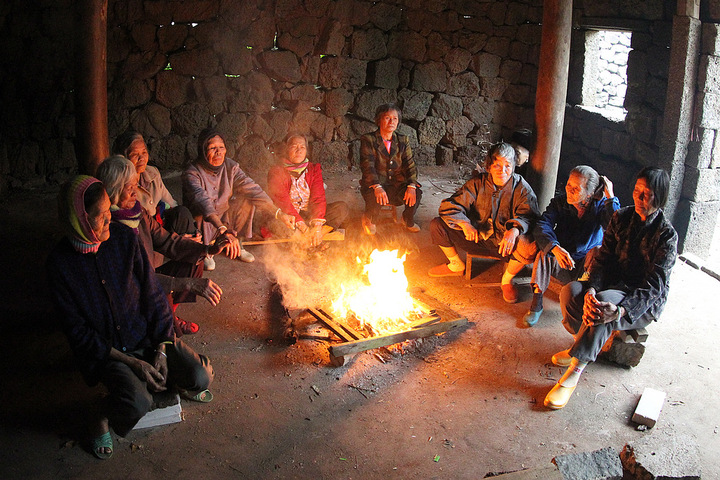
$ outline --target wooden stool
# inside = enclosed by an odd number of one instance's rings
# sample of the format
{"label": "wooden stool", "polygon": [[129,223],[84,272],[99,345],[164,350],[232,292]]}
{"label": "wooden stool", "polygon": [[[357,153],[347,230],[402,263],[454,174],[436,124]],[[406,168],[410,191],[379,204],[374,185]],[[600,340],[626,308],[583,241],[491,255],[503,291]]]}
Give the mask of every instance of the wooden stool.
{"label": "wooden stool", "polygon": [[471,273],[472,267],[472,260],[476,258],[485,259],[499,260],[500,259],[496,256],[485,254],[476,254],[466,253],[465,277],[466,280],[470,280],[472,277]]}
{"label": "wooden stool", "polygon": [[383,211],[390,211],[393,223],[400,223],[400,219],[399,221],[398,216],[397,206],[395,205],[385,205],[380,207],[380,211],[381,215]]}

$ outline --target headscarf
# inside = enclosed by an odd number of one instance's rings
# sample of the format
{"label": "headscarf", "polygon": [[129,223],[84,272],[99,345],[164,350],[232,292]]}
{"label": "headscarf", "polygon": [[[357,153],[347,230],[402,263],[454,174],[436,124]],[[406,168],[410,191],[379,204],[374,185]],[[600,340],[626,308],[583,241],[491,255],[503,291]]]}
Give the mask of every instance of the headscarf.
{"label": "headscarf", "polygon": [[133,229],[136,234],[138,233],[138,227],[142,217],[143,209],[139,201],[136,201],[135,205],[129,209],[120,209],[117,205],[113,205],[110,207],[112,220],[126,225]]}
{"label": "headscarf", "polygon": [[90,224],[88,213],[85,208],[85,195],[89,187],[96,183],[101,183],[98,179],[85,175],[80,175],[63,185],[58,197],[59,219],[73,247],[80,253],[96,253],[101,243]]}
{"label": "headscarf", "polygon": [[291,175],[297,178],[302,174],[309,164],[309,160],[306,158],[303,162],[296,164],[287,159],[282,159],[285,167]]}
{"label": "headscarf", "polygon": [[206,154],[209,141],[216,136],[219,136],[224,141],[223,137],[217,129],[212,127],[208,127],[201,131],[198,138],[198,154],[197,163],[205,169],[213,173],[218,173],[222,170],[223,164],[216,166],[211,165],[207,160]]}

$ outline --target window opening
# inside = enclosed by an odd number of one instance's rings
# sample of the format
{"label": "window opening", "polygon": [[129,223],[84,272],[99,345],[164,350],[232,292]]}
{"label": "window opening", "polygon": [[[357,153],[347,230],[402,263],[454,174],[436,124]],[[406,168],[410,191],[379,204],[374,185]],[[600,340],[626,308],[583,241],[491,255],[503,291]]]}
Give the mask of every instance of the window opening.
{"label": "window opening", "polygon": [[624,108],[624,101],[627,88],[627,66],[628,56],[631,49],[631,32],[607,30],[586,32],[585,65],[583,83],[582,105],[596,109],[608,117],[624,119],[627,112]]}

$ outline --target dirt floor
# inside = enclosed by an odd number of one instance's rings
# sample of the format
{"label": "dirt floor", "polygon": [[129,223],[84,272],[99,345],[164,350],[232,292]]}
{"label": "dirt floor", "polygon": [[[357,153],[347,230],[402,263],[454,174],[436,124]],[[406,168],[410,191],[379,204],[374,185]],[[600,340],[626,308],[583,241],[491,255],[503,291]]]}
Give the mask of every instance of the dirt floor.
{"label": "dirt floor", "polygon": [[[211,404],[183,402],[184,422],[130,433],[126,439],[115,438],[115,455],[110,461],[98,461],[85,449],[85,412],[103,390],[87,388],[77,373],[65,339],[55,328],[56,321],[47,297],[43,265],[47,252],[57,240],[54,192],[23,192],[0,204],[0,223],[3,227],[2,262],[11,272],[1,278],[3,332],[0,345],[8,369],[4,375],[0,413],[0,478],[146,479],[173,476],[180,478],[482,478],[487,474],[548,466],[554,456],[611,447],[620,452],[626,443],[681,431],[697,438],[704,479],[720,478],[720,395],[720,363],[716,351],[720,319],[714,301],[720,297],[720,282],[680,261],[674,269],[669,303],[660,322],[651,326],[646,352],[639,366],[629,369],[601,361],[589,366],[567,408],[550,412],[541,403],[563,370],[550,364],[550,355],[569,346],[572,340],[561,325],[557,289],[547,295],[543,317],[533,329],[520,329],[518,321],[528,307],[529,288],[521,290],[525,301],[511,306],[503,302],[499,289],[482,284],[500,281],[502,263],[475,261],[474,278],[430,279],[425,272],[444,258],[438,248],[431,245],[427,229],[441,199],[460,184],[466,173],[451,167],[424,168],[420,179],[425,195],[418,217],[422,232],[409,235],[391,223],[382,223],[374,241],[358,233],[362,201],[357,190],[357,171],[326,172],[330,201],[345,198],[353,209],[346,240],[301,264],[289,250],[249,247],[259,260],[251,265],[219,257],[216,270],[207,274],[225,290],[221,304],[214,308],[204,301],[179,307],[178,314],[201,325],[199,334],[183,337],[194,349],[211,357],[216,373]],[[330,366],[327,342],[306,339],[289,346],[283,342],[282,309],[273,304],[272,279],[278,278],[277,265],[290,264],[301,274],[299,287],[310,298],[322,294],[325,277],[333,279],[347,258],[370,251],[372,247],[408,249],[406,269],[410,285],[439,300],[469,320],[468,325],[436,337],[354,355],[340,368]],[[630,419],[645,386],[668,393],[658,424],[648,431],[639,431]],[[167,181],[179,199],[177,175]]]}

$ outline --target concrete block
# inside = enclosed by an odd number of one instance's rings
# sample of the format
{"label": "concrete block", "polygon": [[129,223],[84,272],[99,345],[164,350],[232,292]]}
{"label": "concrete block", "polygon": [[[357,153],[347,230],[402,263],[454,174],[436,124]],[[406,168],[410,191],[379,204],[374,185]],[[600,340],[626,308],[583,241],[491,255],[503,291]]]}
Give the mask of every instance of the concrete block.
{"label": "concrete block", "polygon": [[628,478],[700,480],[701,472],[698,447],[695,438],[687,434],[676,432],[675,427],[662,430],[653,430],[651,434],[646,435],[637,442],[628,443],[619,456]]}
{"label": "concrete block", "polygon": [[705,22],[702,25],[702,33],[701,54],[717,55],[720,50],[720,24]]}
{"label": "concrete block", "polygon": [[688,166],[685,170],[685,176],[683,184],[683,197],[688,198],[693,201],[698,202],[711,202],[720,200],[720,170],[714,169],[699,169]]}
{"label": "concrete block", "polygon": [[649,336],[649,335],[646,329],[644,328],[638,328],[640,329],[635,329],[628,332],[635,342],[640,343],[646,342]]}
{"label": "concrete block", "polygon": [[574,454],[562,455],[554,458],[553,461],[562,475],[564,480],[621,480],[623,477],[623,466],[617,453],[611,446],[606,448],[592,452],[586,452]]}
{"label": "concrete block", "polygon": [[632,421],[639,424],[645,425],[651,428],[654,427],[658,419],[663,406],[666,395],[666,393],[658,390],[653,389],[648,387],[649,388],[645,388],[632,417]]}
{"label": "concrete block", "polygon": [[695,202],[683,198],[679,203],[675,215],[676,223],[676,228],[679,236],[678,251],[684,253],[693,253],[705,259],[709,254],[718,213],[720,210],[720,202]]}

